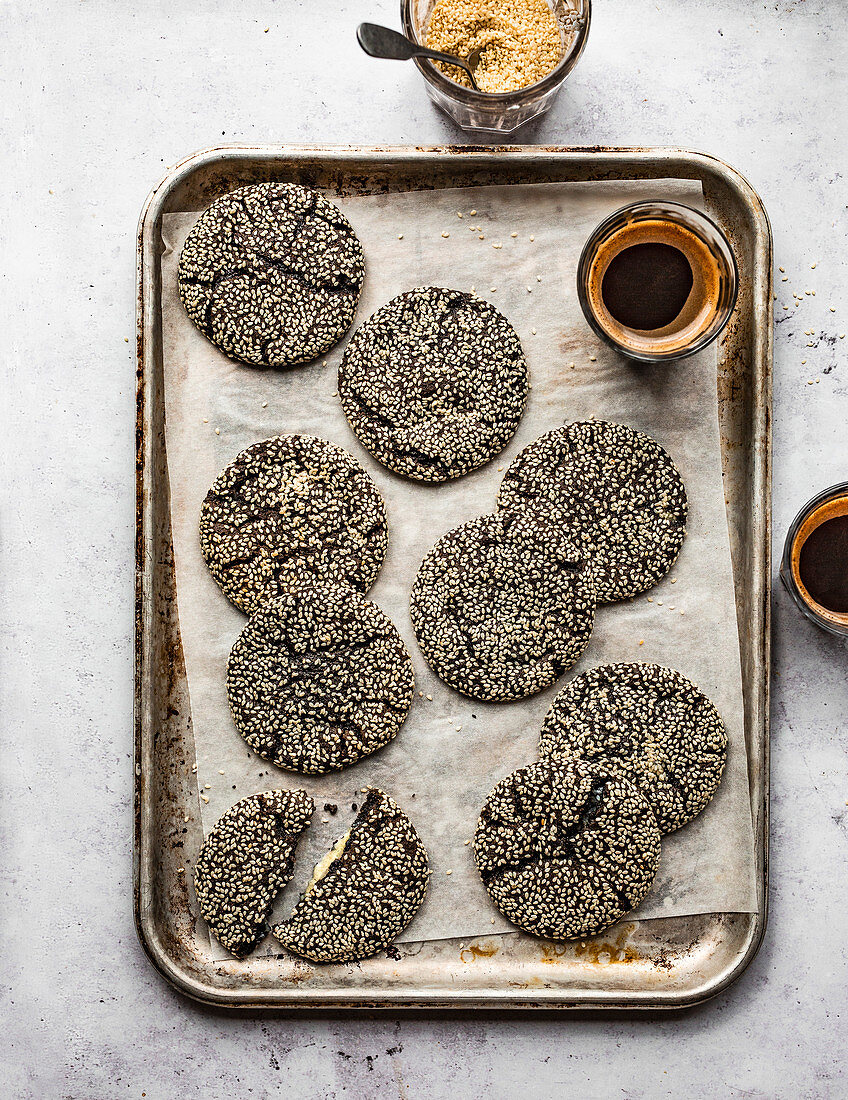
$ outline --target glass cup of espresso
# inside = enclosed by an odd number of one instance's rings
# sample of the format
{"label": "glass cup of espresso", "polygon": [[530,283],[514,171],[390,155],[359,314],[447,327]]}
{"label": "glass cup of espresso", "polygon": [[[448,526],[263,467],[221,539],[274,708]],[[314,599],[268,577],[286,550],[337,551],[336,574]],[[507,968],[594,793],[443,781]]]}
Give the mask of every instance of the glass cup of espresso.
{"label": "glass cup of espresso", "polygon": [[848,638],[848,481],[826,489],[808,502],[795,518],[787,535],[780,570],[781,580],[796,604],[807,618],[831,633]]}
{"label": "glass cup of espresso", "polygon": [[726,326],[735,305],[738,287],[738,271],[733,251],[719,227],[703,213],[677,202],[645,201],[631,204],[613,213],[596,228],[585,245],[578,266],[577,284],[579,301],[589,325],[605,343],[634,360],[659,362],[687,357],[707,346]]}

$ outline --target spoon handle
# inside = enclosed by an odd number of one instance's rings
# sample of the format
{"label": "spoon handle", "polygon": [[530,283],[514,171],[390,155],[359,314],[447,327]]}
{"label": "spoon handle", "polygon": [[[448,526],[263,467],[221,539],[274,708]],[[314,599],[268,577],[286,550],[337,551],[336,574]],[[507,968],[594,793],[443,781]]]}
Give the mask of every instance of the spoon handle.
{"label": "spoon handle", "polygon": [[416,57],[423,57],[460,67],[468,74],[473,88],[477,90],[476,82],[471,68],[467,62],[454,56],[425,48],[413,42],[402,34],[387,27],[369,23],[361,23],[357,29],[357,39],[362,49],[371,56],[380,58],[406,60]]}

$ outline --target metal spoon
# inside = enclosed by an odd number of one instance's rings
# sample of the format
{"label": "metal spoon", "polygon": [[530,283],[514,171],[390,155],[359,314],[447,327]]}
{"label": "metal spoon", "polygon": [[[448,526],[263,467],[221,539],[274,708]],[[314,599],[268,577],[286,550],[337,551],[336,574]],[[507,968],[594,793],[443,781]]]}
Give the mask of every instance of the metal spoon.
{"label": "metal spoon", "polygon": [[451,55],[422,47],[398,32],[386,27],[369,23],[361,23],[357,29],[357,39],[362,49],[371,56],[381,58],[406,60],[418,57],[439,61],[459,67],[466,72],[475,91],[479,91],[473,72],[473,66],[479,58],[480,51],[473,52],[467,61]]}

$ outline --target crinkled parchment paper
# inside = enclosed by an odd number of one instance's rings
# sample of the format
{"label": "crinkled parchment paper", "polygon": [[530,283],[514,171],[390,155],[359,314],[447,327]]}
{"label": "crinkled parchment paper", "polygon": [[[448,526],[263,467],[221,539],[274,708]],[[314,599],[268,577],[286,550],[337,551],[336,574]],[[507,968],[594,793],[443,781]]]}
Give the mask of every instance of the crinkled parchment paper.
{"label": "crinkled parchment paper", "polygon": [[[337,368],[344,342],[318,362],[280,372],[252,369],[230,361],[193,328],[177,294],[177,256],[197,212],[165,216],[162,264],[166,434],[180,627],[189,683],[204,833],[239,798],[272,787],[305,787],[319,807],[301,846],[295,878],[278,905],[285,913],[310,876],[313,864],[347,826],[367,784],[385,788],[410,815],[428,850],[433,874],[425,904],[402,938],[407,941],[473,936],[513,929],[492,907],[474,867],[471,839],[479,808],[496,780],[537,757],[538,733],[551,699],[572,675],[599,663],[641,660],[672,666],[694,680],[716,704],[729,730],[729,754],[723,782],[713,802],[695,821],[663,841],[662,863],[655,887],[635,915],[640,918],[756,909],[754,854],[743,724],[739,650],[720,457],[714,348],[675,365],[645,366],[628,362],[599,343],[584,321],[575,292],[575,271],[581,247],[596,223],[620,206],[639,197],[664,197],[703,206],[700,185],[684,181],[481,187],[337,199],[363,242],[368,272],[356,324],[397,293],[426,284],[471,290],[495,304],[515,326],[527,355],[532,387],[523,421],[505,453],[472,475],[438,486],[414,484],[385,470],[359,444],[346,423],[337,396]],[[306,432],[341,444],[368,469],[386,500],[390,531],[389,553],[369,594],[395,622],[414,659],[417,692],[409,717],[392,745],[340,773],[314,779],[281,771],[250,752],[232,724],[225,689],[226,656],[247,620],[219,591],[200,555],[197,530],[201,501],[220,469],[251,443],[280,433]],[[599,609],[594,635],[580,663],[553,688],[530,699],[506,704],[487,704],[464,698],[434,677],[421,656],[408,617],[408,594],[422,556],[443,533],[471,517],[493,511],[502,469],[523,446],[555,425],[593,416],[627,423],[652,435],[674,456],[691,500],[688,534],[678,565],[648,596]],[[327,802],[340,807],[335,817],[322,809]]]}

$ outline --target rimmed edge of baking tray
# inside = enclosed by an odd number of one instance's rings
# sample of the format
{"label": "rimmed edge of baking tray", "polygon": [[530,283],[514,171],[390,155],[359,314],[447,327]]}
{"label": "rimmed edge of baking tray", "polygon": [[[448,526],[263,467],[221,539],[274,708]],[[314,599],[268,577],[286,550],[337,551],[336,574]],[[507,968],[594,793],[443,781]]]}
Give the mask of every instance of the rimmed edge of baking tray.
{"label": "rimmed edge of baking tray", "polygon": [[[280,1008],[471,1008],[514,1009],[682,1008],[695,1005],[721,992],[744,971],[757,952],[765,932],[768,904],[768,856],[770,601],[772,277],[771,229],[761,199],[742,175],[713,156],[674,148],[660,149],[547,146],[260,146],[220,146],[193,155],[178,163],[152,191],[142,209],[138,230],[137,401],[137,496],[135,670],[134,914],[139,939],[153,966],[176,988],[197,1001],[221,1006]],[[486,175],[497,165],[539,169],[537,179],[558,168],[555,178],[568,178],[567,169],[585,168],[579,179],[694,178],[734,201],[751,220],[753,254],[750,285],[744,289],[751,318],[749,337],[719,362],[720,403],[739,401],[731,360],[740,357],[739,370],[747,370],[754,437],[748,441],[752,499],[751,530],[735,548],[734,571],[743,555],[755,589],[743,608],[737,579],[737,611],[741,634],[748,639],[742,647],[746,724],[756,846],[759,910],[755,914],[705,914],[740,926],[741,942],[731,962],[684,991],[653,982],[645,989],[586,987],[502,988],[424,989],[412,982],[393,988],[300,989],[296,978],[289,989],[258,987],[245,978],[217,985],[208,980],[210,969],[222,976],[228,968],[222,964],[209,965],[205,974],[178,958],[182,946],[178,932],[162,933],[155,920],[154,868],[157,853],[151,842],[153,747],[162,730],[154,731],[145,704],[145,686],[154,671],[147,641],[152,634],[156,612],[151,589],[152,551],[155,527],[150,438],[156,394],[153,339],[160,219],[169,199],[174,199],[198,170],[222,169],[222,190],[233,188],[232,175],[224,172],[225,164],[296,161],[303,179],[332,165],[348,177],[359,162],[368,161],[372,173],[408,165],[445,164]],[[172,682],[181,675],[181,652],[171,651],[157,670]],[[184,931],[193,933],[193,915],[182,913]],[[725,339],[733,342],[741,311]],[[746,441],[728,439],[726,446],[741,447]],[[173,766],[170,783],[178,782]]]}

